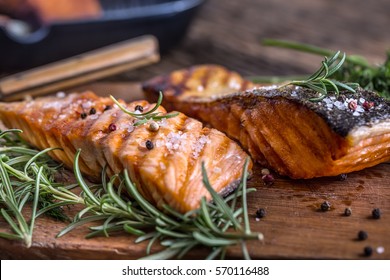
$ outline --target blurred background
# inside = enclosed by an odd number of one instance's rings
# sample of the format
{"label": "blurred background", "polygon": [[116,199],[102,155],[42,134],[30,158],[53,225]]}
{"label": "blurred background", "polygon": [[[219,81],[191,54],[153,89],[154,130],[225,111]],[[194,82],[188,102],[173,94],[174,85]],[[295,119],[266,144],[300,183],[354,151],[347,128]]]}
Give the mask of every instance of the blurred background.
{"label": "blurred background", "polygon": [[261,41],[266,38],[272,38],[297,41],[331,49],[364,56],[372,63],[379,63],[383,62],[390,47],[390,0],[367,1],[363,0],[256,0],[225,1],[211,0],[166,1],[82,0],[0,0],[0,67],[3,74],[34,66],[146,33],[155,34],[159,39],[163,54],[159,63],[112,77],[108,80],[139,81],[180,68],[203,63],[212,63],[224,65],[245,75],[285,75],[309,73],[319,66],[320,59],[316,56],[261,45]]}
{"label": "blurred background", "polygon": [[[386,51],[390,51],[390,1],[386,0],[367,1],[363,0],[288,0],[251,0],[227,1],[209,0],[204,5],[191,26],[187,36],[178,47],[163,59],[159,65],[149,67],[150,71],[154,73],[159,71],[159,67],[169,69],[201,63],[215,63],[224,65],[239,72],[244,75],[288,75],[309,73],[318,67],[321,60],[318,56],[299,53],[294,51],[262,46],[261,41],[266,38],[272,38],[297,41],[335,50],[340,50],[350,54],[357,54],[365,56],[371,63],[382,63],[386,57]],[[140,73],[140,78],[144,77],[145,70]]]}

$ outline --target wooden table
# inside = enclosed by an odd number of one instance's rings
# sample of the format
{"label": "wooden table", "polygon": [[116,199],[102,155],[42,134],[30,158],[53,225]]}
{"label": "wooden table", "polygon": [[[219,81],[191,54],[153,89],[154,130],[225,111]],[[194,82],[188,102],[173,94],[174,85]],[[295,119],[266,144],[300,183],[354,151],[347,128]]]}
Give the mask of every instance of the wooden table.
{"label": "wooden table", "polygon": [[[180,68],[203,63],[212,63],[224,65],[245,75],[270,75],[305,74],[315,69],[319,65],[320,57],[261,46],[260,41],[265,38],[273,38],[295,40],[349,53],[364,55],[374,64],[384,61],[386,49],[390,49],[389,14],[390,4],[389,0],[378,0],[374,2],[349,0],[341,1],[330,0],[312,1],[300,0],[226,1],[208,0],[191,27],[187,36],[176,48],[163,55],[160,63],[109,78],[104,81],[84,86],[95,90],[100,94],[112,93],[131,99],[142,97],[139,91],[138,82]],[[263,243],[254,241],[250,242],[249,248],[252,258],[269,259],[354,259],[366,258],[362,255],[364,246],[372,246],[374,253],[370,259],[390,259],[390,163],[385,163],[375,167],[349,174],[347,180],[341,181],[337,178],[324,178],[309,180],[292,180],[278,177],[272,186],[264,186],[260,178],[260,166],[255,166],[254,174],[249,183],[249,187],[256,187],[257,192],[249,195],[248,200],[252,230],[263,232],[265,239]],[[82,237],[89,231],[82,227],[57,240],[54,235],[64,227],[63,223],[44,218],[38,221],[32,248],[26,249],[19,243],[0,239],[0,258],[33,259],[130,259],[143,257],[146,245],[133,245],[133,238],[126,235],[86,240]],[[259,207],[267,209],[266,217],[257,222],[254,214]],[[371,210],[377,207],[384,213],[379,221],[371,218]],[[241,258],[240,248],[231,248],[228,258]],[[364,229],[370,236],[364,241],[357,241],[357,232]],[[191,253],[187,258],[201,258],[207,251],[200,249]],[[320,204],[326,200],[331,203],[331,211],[320,212]],[[347,217],[342,214],[347,206],[352,209],[352,215]],[[380,254],[375,251],[380,246],[386,250]]]}

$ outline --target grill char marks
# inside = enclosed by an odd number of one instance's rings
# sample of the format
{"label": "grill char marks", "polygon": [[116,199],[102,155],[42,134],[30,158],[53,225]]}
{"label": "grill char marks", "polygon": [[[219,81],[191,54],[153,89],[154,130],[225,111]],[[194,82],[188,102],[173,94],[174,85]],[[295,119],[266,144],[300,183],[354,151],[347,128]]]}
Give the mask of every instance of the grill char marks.
{"label": "grill char marks", "polygon": [[155,92],[162,91],[164,94],[164,105],[167,110],[175,110],[175,103],[179,101],[183,98],[187,98],[186,93],[191,91],[191,98],[213,95],[222,95],[254,87],[254,84],[249,81],[244,80],[238,73],[231,71],[217,65],[204,65],[206,66],[194,67],[172,72],[171,74],[154,78],[144,83],[143,88],[149,100],[157,100],[156,98]]}
{"label": "grill char marks", "polygon": [[[390,160],[390,102],[384,100],[374,93],[359,89],[355,93],[343,92],[338,96],[331,95],[320,102],[312,102],[308,99],[318,96],[315,91],[292,86],[280,88],[276,86],[259,86],[254,89],[255,85],[245,80],[237,74],[219,66],[211,65],[202,65],[176,71],[171,74],[154,78],[144,83],[143,88],[146,94],[156,96],[156,87],[164,92],[165,101],[174,109],[200,120],[224,132],[230,137],[238,141],[251,154],[252,158],[261,164],[274,169],[281,174],[294,178],[309,178],[325,176],[333,176],[359,170]],[[351,99],[359,104],[356,112],[347,108]],[[203,87],[202,73],[207,73],[209,83],[207,87]],[[172,88],[182,88],[181,94],[172,95]],[[375,105],[368,110],[364,110],[364,101]],[[181,77],[186,76],[186,85],[191,84],[191,87],[183,87]],[[245,91],[238,92],[237,88]],[[214,81],[212,87],[210,81]]]}
{"label": "grill char marks", "polygon": [[[161,207],[166,204],[183,213],[198,207],[201,197],[211,198],[202,182],[201,163],[204,162],[211,183],[216,192],[225,193],[232,190],[232,188],[241,177],[243,168],[247,155],[236,143],[217,130],[206,128],[198,121],[180,113],[177,117],[161,120],[159,131],[149,131],[148,125],[132,126],[136,119],[124,113],[108,98],[100,98],[90,92],[81,94],[72,94],[60,99],[47,97],[28,102],[0,103],[0,118],[8,128],[20,128],[26,132],[22,134],[26,141],[40,149],[51,147],[60,147],[64,150],[52,152],[51,156],[72,169],[75,152],[81,148],[80,163],[81,171],[94,180],[100,180],[102,167],[107,166],[108,175],[120,173],[123,169],[127,169],[132,180],[145,198]],[[145,113],[155,106],[145,101],[140,101],[127,104],[121,101],[128,109],[134,111],[136,105],[142,105]],[[81,119],[80,114],[84,111],[89,112],[92,107],[96,112]],[[151,140],[155,147],[150,150],[145,147],[146,140]],[[159,106],[158,112],[166,114],[165,108]],[[109,129],[110,124],[115,124],[116,129]],[[103,110],[107,106],[111,106],[111,110]]]}
{"label": "grill char marks", "polygon": [[[342,138],[330,130],[322,118],[299,104],[282,99],[269,101],[263,100],[257,104],[250,104],[243,98],[237,97],[227,105],[222,106],[216,101],[205,104],[196,111],[192,111],[193,116],[203,120],[219,130],[223,130],[232,138],[240,142],[249,152],[256,161],[265,166],[271,167],[279,173],[294,178],[310,178],[322,172],[330,172],[330,170],[323,170],[324,166],[331,165],[337,151],[342,154],[346,152]],[[233,126],[220,121],[224,119],[230,121],[237,115],[241,115],[239,128],[236,120]],[[221,118],[214,119],[214,116],[220,112],[227,112],[220,107],[235,108]],[[183,112],[191,109],[182,107]]]}

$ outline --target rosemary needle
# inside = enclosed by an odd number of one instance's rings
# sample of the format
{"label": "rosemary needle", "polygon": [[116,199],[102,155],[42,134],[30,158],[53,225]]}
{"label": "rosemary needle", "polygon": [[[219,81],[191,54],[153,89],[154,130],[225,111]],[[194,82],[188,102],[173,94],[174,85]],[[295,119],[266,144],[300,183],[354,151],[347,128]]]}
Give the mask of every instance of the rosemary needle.
{"label": "rosemary needle", "polygon": [[328,95],[328,91],[333,91],[337,96],[341,90],[346,90],[350,91],[354,93],[356,88],[359,86],[357,83],[345,83],[328,78],[333,75],[337,71],[338,71],[343,64],[346,57],[344,52],[339,60],[340,52],[339,50],[329,58],[325,56],[324,60],[322,61],[321,66],[318,70],[306,79],[302,80],[296,80],[290,81],[280,86],[283,87],[289,85],[294,85],[309,88],[319,93],[319,97],[309,99],[312,101],[318,101],[324,99]]}
{"label": "rosemary needle", "polygon": [[163,98],[163,94],[160,90],[158,100],[155,106],[150,110],[144,113],[140,113],[132,112],[127,109],[116,99],[111,95],[110,97],[117,106],[125,113],[139,120],[132,125],[137,126],[144,124],[152,120],[156,121],[164,118],[166,119],[174,117],[178,115],[180,113],[172,113],[163,115],[159,112],[154,113],[160,106],[162,102]]}

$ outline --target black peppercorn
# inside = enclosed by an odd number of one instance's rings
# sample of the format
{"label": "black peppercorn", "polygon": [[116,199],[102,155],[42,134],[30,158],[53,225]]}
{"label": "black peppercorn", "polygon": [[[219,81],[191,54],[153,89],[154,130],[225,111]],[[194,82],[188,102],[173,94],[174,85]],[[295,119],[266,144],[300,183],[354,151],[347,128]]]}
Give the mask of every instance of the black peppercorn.
{"label": "black peppercorn", "polygon": [[154,147],[154,145],[152,141],[148,140],[147,140],[145,144],[146,148],[149,150],[153,149]]}
{"label": "black peppercorn", "polygon": [[372,217],[375,219],[380,219],[381,215],[381,212],[379,208],[376,208],[372,210]]}
{"label": "black peppercorn", "polygon": [[263,208],[259,208],[256,212],[256,218],[259,218],[260,219],[266,216],[266,210]]}
{"label": "black peppercorn", "polygon": [[368,246],[364,247],[364,255],[368,257],[372,255],[373,251],[372,247]]}
{"label": "black peppercorn", "polygon": [[361,240],[365,240],[369,237],[368,236],[367,232],[366,232],[362,230],[358,232],[358,239]]}
{"label": "black peppercorn", "polygon": [[136,105],[135,107],[135,111],[139,110],[137,111],[142,112],[143,112],[143,107],[140,105]]}
{"label": "black peppercorn", "polygon": [[324,201],[321,205],[320,207],[322,212],[323,210],[324,212],[330,210],[331,205],[328,201]]}
{"label": "black peppercorn", "polygon": [[106,105],[104,109],[104,111],[112,109],[111,108],[111,106],[110,105]]}
{"label": "black peppercorn", "polygon": [[350,209],[349,207],[345,209],[344,214],[346,216],[351,216],[352,212],[351,207]]}
{"label": "black peppercorn", "polygon": [[89,114],[91,115],[96,114],[96,109],[95,108],[91,108]]}
{"label": "black peppercorn", "polygon": [[347,178],[348,177],[347,174],[344,173],[339,175],[339,180],[341,181],[345,181]]}
{"label": "black peppercorn", "polygon": [[81,119],[85,119],[87,116],[88,115],[84,112],[80,114]]}

